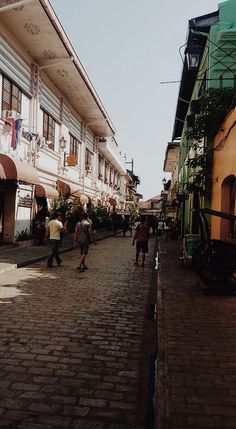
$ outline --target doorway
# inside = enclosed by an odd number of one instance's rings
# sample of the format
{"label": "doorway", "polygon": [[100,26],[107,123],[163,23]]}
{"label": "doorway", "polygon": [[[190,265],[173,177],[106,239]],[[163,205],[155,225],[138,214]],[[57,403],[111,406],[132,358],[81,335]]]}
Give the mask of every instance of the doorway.
{"label": "doorway", "polygon": [[[224,179],[222,184],[221,203],[221,210],[226,213],[230,214],[235,215],[236,205],[236,180],[235,176],[231,175]],[[235,222],[226,220],[222,218],[220,222],[221,226],[221,239],[235,239]]]}

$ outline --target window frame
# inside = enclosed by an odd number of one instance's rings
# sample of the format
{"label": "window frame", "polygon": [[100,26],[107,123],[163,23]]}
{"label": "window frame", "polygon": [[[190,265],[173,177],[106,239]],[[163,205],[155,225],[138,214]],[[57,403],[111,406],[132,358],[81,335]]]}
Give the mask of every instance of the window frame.
{"label": "window frame", "polygon": [[[55,142],[55,126],[56,122],[52,116],[46,111],[42,109],[43,113],[43,137],[45,137],[46,141],[50,141],[52,142],[51,149],[54,150]],[[51,131],[52,128],[52,133]],[[46,128],[45,126],[46,124]]]}
{"label": "window frame", "polygon": [[69,132],[70,141],[69,154],[75,156],[76,160],[76,164],[78,164],[78,160],[79,144],[79,140],[70,133]]}
{"label": "window frame", "polygon": [[[2,78],[2,111],[6,110],[18,112],[16,113],[21,114],[22,106],[22,95],[23,93],[21,89],[10,79],[7,76],[3,75]],[[7,85],[9,87],[9,91],[7,87]],[[8,97],[5,96],[8,94]],[[8,98],[7,102],[6,98]]]}
{"label": "window frame", "polygon": [[103,173],[104,161],[101,155],[98,155],[98,178],[101,179],[103,178]]}
{"label": "window frame", "polygon": [[109,163],[105,161],[105,175],[104,179],[105,183],[108,183],[109,171]]}

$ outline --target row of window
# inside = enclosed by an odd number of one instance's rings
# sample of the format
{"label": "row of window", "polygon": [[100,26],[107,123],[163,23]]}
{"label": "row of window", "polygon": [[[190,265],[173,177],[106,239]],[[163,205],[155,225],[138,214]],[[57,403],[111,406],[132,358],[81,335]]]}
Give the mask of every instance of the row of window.
{"label": "row of window", "polygon": [[[22,91],[9,79],[5,76],[3,76],[2,91],[2,110],[14,111],[20,114],[21,113],[22,95]],[[43,111],[43,136],[50,144],[50,148],[54,151],[55,133],[55,121],[53,117],[45,111]],[[117,172],[111,168],[107,162],[105,162],[105,173],[103,176],[103,159],[99,154],[98,161],[98,177],[108,183],[114,186],[119,184],[119,176]],[[69,155],[72,155],[75,159],[75,163],[78,164],[78,150],[80,142],[74,136],[70,134],[70,140]],[[92,166],[92,159],[93,155],[87,148],[85,154],[85,166],[90,167]]]}

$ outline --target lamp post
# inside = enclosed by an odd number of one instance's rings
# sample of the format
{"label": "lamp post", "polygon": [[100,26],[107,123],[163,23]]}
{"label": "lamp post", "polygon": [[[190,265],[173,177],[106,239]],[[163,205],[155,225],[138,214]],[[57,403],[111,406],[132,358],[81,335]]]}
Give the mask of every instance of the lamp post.
{"label": "lamp post", "polygon": [[60,148],[62,149],[63,153],[63,167],[65,167],[66,161],[66,143],[67,141],[63,135],[60,139]]}
{"label": "lamp post", "polygon": [[165,190],[165,186],[167,182],[165,178],[163,178],[162,180],[163,186],[164,191]]}
{"label": "lamp post", "polygon": [[165,190],[167,181],[164,177],[162,181],[163,185],[163,190],[161,192],[162,209],[162,213],[165,218],[166,215],[166,209],[167,197],[166,188]]}

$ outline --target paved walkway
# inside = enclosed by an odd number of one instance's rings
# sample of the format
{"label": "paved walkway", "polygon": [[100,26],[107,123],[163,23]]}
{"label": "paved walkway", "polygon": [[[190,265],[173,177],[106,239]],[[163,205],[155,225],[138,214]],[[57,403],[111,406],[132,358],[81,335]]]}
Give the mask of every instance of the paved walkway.
{"label": "paved walkway", "polygon": [[[150,243],[152,249],[144,269],[133,265],[135,249],[131,245],[131,238],[119,236],[108,238],[91,247],[88,259],[89,270],[79,274],[76,269],[79,250],[66,251],[62,256],[65,268],[46,269],[44,260],[23,268],[2,272],[0,279],[0,428],[21,429],[151,429],[150,389],[148,378],[154,380],[154,372],[150,370],[150,360],[155,360],[155,324],[150,316],[155,300],[155,270],[153,270],[154,240]],[[182,268],[179,259],[180,243],[173,241],[160,241],[157,301],[157,341],[158,345],[156,390],[157,422],[156,429],[236,429],[236,296],[205,295],[199,285],[199,280],[190,266]]]}
{"label": "paved walkway", "polygon": [[0,424],[0,428],[19,429],[146,429],[146,412],[148,400],[149,359],[155,348],[155,323],[149,317],[149,308],[155,298],[155,292],[150,288],[153,274],[154,239],[150,243],[150,250],[145,268],[133,266],[135,249],[131,244],[131,238],[119,236],[105,239],[91,246],[87,262],[89,269],[82,274],[75,270],[79,255],[79,250],[68,251],[62,255],[64,267],[47,269],[44,260],[23,268],[3,272],[0,277]]}
{"label": "paved walkway", "polygon": [[205,295],[198,284],[198,279],[190,267],[181,268],[178,256],[180,248],[179,243],[172,241],[160,241],[160,266],[158,288],[158,369],[157,400],[158,408],[157,429],[221,429],[236,428],[236,296]]}
{"label": "paved walkway", "polygon": [[[48,258],[51,252],[48,244],[44,246],[28,246],[24,247],[28,242],[20,242],[13,246],[0,246],[0,274],[7,271],[29,265],[30,263],[34,263],[44,259]],[[63,253],[73,249],[74,247],[74,238],[73,234],[66,233],[64,236],[61,248],[60,249],[60,253]],[[108,237],[113,236],[112,231],[102,230],[98,230],[96,233],[96,241],[99,241],[103,239]]]}

